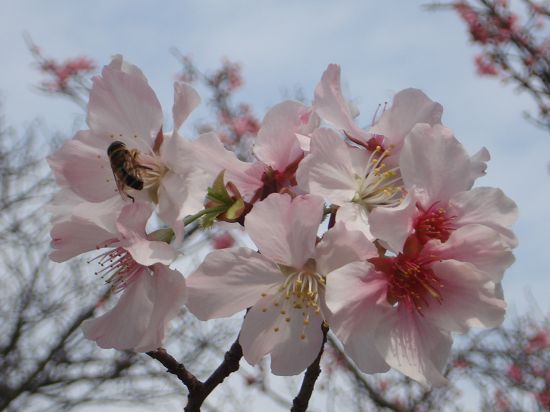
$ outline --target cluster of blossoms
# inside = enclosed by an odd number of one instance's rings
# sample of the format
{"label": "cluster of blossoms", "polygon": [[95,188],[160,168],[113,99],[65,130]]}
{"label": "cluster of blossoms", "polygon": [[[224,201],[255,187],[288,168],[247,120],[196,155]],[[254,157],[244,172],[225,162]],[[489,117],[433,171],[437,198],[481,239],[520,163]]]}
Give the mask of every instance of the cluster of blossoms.
{"label": "cluster of blossoms", "polygon": [[82,80],[96,69],[95,63],[89,58],[84,56],[68,59],[62,62],[59,62],[51,58],[44,57],[39,47],[34,44],[30,38],[26,38],[30,51],[34,57],[40,71],[50,77],[50,80],[44,82],[40,85],[40,89],[47,92],[54,93],[62,93],[73,94],[76,87],[75,83],[81,83]]}
{"label": "cluster of blossoms", "polygon": [[[61,190],[54,201],[51,258],[59,262],[96,249],[99,272],[121,296],[115,306],[104,314],[83,324],[84,335],[106,348],[148,351],[161,347],[168,323],[184,304],[200,320],[225,317],[247,310],[239,339],[245,359],[253,365],[269,353],[273,374],[296,375],[312,364],[321,349],[328,328],[341,340],[346,352],[363,372],[374,373],[394,368],[423,383],[438,384],[445,382],[442,371],[450,352],[453,331],[461,333],[474,326],[494,327],[502,322],[505,309],[500,283],[504,272],[514,259],[511,251],[518,243],[510,228],[516,218],[517,206],[498,189],[472,186],[484,174],[489,154],[485,148],[470,156],[448,128],[441,124],[442,107],[417,89],[403,89],[367,131],[355,125],[356,110],[342,97],[339,66],[329,65],[316,88],[312,105],[287,100],[270,109],[261,123],[252,149],[254,161],[245,163],[223,145],[215,132],[204,133],[188,141],[177,130],[201,100],[195,89],[181,80],[174,84],[173,131],[164,132],[161,106],[141,71],[117,55],[93,82],[87,114],[87,126],[48,159]],[[188,278],[170,268],[183,246],[188,225],[212,226],[222,221],[242,226],[257,248],[225,248],[212,251]],[[161,221],[158,230],[146,230]]]}

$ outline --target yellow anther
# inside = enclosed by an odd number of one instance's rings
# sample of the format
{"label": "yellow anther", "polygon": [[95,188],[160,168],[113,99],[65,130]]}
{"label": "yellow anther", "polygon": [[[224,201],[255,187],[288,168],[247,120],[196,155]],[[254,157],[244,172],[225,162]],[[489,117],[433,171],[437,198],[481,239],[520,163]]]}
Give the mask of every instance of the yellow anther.
{"label": "yellow anther", "polygon": [[285,320],[286,322],[290,322],[291,318],[290,317],[286,317]]}
{"label": "yellow anther", "polygon": [[279,330],[278,326],[277,328],[276,326],[274,329],[274,332],[278,332]]}

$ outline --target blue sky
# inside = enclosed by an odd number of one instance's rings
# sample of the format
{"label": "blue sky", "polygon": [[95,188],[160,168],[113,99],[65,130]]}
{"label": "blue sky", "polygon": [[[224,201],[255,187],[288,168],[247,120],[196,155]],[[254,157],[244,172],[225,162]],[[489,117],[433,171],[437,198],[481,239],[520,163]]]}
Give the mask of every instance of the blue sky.
{"label": "blue sky", "polygon": [[[393,94],[406,87],[417,87],[444,105],[444,121],[472,153],[485,145],[492,156],[487,175],[477,184],[500,187],[519,204],[520,218],[515,228],[520,240],[516,264],[505,274],[504,291],[510,304],[521,312],[530,308],[526,291],[528,287],[543,310],[549,311],[550,271],[546,258],[550,253],[550,222],[549,218],[550,182],[546,166],[550,158],[550,133],[539,130],[525,121],[521,114],[524,109],[534,109],[529,98],[496,81],[475,76],[472,60],[476,50],[469,45],[463,24],[450,12],[430,13],[421,7],[425,2],[399,0],[312,1],[175,1],[154,2],[130,0],[85,2],[51,0],[30,2],[2,1],[0,20],[0,88],[6,120],[20,130],[39,117],[50,131],[73,132],[75,116],[81,115],[77,107],[65,101],[42,96],[31,88],[40,81],[40,75],[31,67],[32,59],[21,36],[26,30],[43,49],[46,56],[61,58],[87,54],[102,65],[108,63],[111,55],[120,53],[143,69],[169,115],[172,99],[172,79],[179,67],[169,50],[174,46],[193,57],[200,68],[216,69],[221,57],[226,56],[243,64],[246,83],[238,98],[252,104],[259,115],[282,98],[282,91],[299,86],[308,97],[329,62],[342,65],[345,90],[361,110],[360,124],[367,126],[378,104],[390,100]],[[189,122],[198,120],[208,112],[204,108],[193,115]]]}

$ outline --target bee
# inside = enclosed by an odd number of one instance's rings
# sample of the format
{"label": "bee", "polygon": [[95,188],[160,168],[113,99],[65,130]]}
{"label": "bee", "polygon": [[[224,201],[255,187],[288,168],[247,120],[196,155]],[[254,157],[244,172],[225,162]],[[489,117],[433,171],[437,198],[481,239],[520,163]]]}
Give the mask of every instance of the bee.
{"label": "bee", "polygon": [[137,163],[137,158],[139,153],[136,149],[129,150],[123,142],[115,141],[109,145],[107,152],[117,187],[119,193],[124,194],[134,202],[134,198],[126,192],[126,188],[131,188],[139,191],[143,189],[144,183],[140,175],[140,169],[150,169]]}

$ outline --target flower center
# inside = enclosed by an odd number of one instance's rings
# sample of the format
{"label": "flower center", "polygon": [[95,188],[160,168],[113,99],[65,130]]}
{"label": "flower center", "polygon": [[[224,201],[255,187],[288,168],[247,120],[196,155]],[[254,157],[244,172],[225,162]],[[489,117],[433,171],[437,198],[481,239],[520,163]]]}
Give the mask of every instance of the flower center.
{"label": "flower center", "polygon": [[158,189],[162,178],[166,173],[168,169],[160,160],[157,156],[139,153],[137,163],[137,167],[139,176],[143,181],[144,184],[143,189],[152,189],[156,192]]}
{"label": "flower center", "polygon": [[389,207],[396,206],[401,202],[402,182],[398,166],[387,170],[387,166],[383,161],[390,153],[390,149],[383,150],[381,146],[377,146],[371,154],[368,160],[368,166],[365,176],[355,176],[358,188],[353,201],[362,205],[369,211],[378,206],[382,206]]}
{"label": "flower center", "polygon": [[106,279],[106,283],[110,284],[112,292],[116,293],[124,289],[137,278],[137,276],[145,267],[137,263],[126,249],[118,247],[114,249],[101,254],[87,262],[90,263],[96,259],[101,269],[95,272],[95,274],[101,276],[102,279]]}
{"label": "flower center", "polygon": [[[285,322],[291,322],[291,316],[298,314],[303,317],[303,326],[304,330],[299,338],[302,340],[306,339],[305,328],[310,322],[310,316],[322,316],[320,305],[320,295],[324,290],[326,282],[325,277],[320,274],[316,271],[316,264],[313,259],[309,259],[302,269],[298,270],[294,268],[279,265],[280,270],[285,277],[284,281],[279,285],[273,304],[280,313]],[[274,329],[277,333],[280,329],[278,324]],[[266,297],[268,293],[263,293],[261,297]],[[263,308],[262,311],[267,312],[268,308]]]}
{"label": "flower center", "polygon": [[415,311],[421,315],[424,309],[428,307],[432,299],[441,304],[442,300],[441,290],[443,285],[432,269],[418,259],[400,254],[396,257],[390,257],[374,258],[369,260],[377,269],[385,274],[388,282],[387,300],[392,305],[403,305],[410,311]]}
{"label": "flower center", "polygon": [[456,216],[448,216],[445,209],[437,206],[438,202],[436,202],[426,209],[417,203],[417,207],[421,214],[417,216],[414,225],[415,229],[415,233],[421,244],[424,244],[431,239],[438,239],[443,242],[446,242],[450,236],[451,232],[456,229],[456,227],[453,222]]}
{"label": "flower center", "polygon": [[288,273],[286,278],[279,290],[287,300],[291,299],[293,308],[297,309],[312,308],[316,313],[320,313],[319,300],[319,295],[320,289],[325,287],[325,280],[323,276],[316,272],[315,263],[314,259],[309,259],[302,270],[296,271],[292,271]]}

